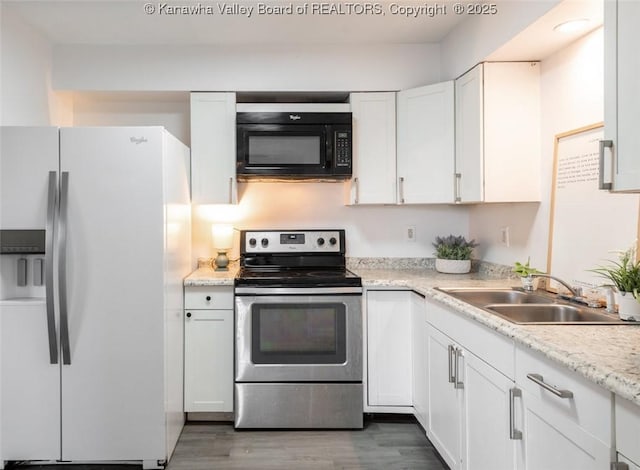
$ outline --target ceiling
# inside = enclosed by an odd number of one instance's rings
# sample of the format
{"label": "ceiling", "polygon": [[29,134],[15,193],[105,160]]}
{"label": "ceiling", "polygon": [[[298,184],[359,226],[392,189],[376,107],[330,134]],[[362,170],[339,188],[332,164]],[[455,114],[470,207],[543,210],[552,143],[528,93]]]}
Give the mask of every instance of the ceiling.
{"label": "ceiling", "polygon": [[[3,7],[13,11],[46,36],[55,44],[125,45],[133,44],[148,45],[180,45],[315,44],[438,43],[466,16],[452,14],[453,0],[440,0],[436,2],[413,1],[351,2],[326,2],[328,10],[297,15],[296,9],[308,5],[317,5],[322,2],[286,1],[209,1],[169,0],[165,1],[115,0],[2,0]],[[440,5],[447,8],[447,13],[432,11],[433,16],[422,14],[415,17],[406,16],[393,5],[412,7]],[[276,8],[291,5],[293,12],[262,14],[257,10],[258,3]],[[378,3],[383,14],[365,14],[355,8]],[[199,14],[177,14],[176,6],[193,7]],[[221,9],[235,7],[233,11],[222,14]],[[250,17],[242,10],[253,8]],[[154,13],[147,13],[144,8],[153,8]]]}
{"label": "ceiling", "polygon": [[[453,6],[460,0],[441,0],[434,2],[407,0],[368,2],[333,1],[311,2],[296,0],[229,1],[155,0],[0,0],[1,11],[15,14],[46,36],[52,44],[79,45],[170,45],[175,46],[204,45],[217,46],[343,44],[413,44],[440,43],[455,28],[479,19],[477,15],[455,15]],[[602,24],[603,0],[497,0],[498,18],[501,11],[518,3],[547,2],[555,6],[540,18],[484,59],[494,61],[541,60]],[[568,33],[554,32],[554,26],[576,17],[590,19],[584,30]],[[296,9],[306,5],[326,5],[327,11],[296,14]],[[377,5],[382,14],[363,14],[353,5]],[[269,14],[256,10],[259,3],[275,9]],[[176,7],[195,8],[196,14],[179,13]],[[418,10],[425,6],[439,6],[438,10]],[[276,11],[290,5],[291,11]],[[408,16],[414,8],[416,16]],[[154,11],[148,13],[149,4]]]}

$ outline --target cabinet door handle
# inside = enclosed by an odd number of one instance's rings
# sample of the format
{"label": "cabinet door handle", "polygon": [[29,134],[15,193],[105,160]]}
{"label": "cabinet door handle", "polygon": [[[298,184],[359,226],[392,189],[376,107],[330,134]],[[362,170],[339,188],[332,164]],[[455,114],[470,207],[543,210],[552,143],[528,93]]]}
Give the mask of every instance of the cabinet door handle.
{"label": "cabinet door handle", "polygon": [[358,177],[354,177],[356,178],[353,178],[354,190],[354,204],[358,204],[359,202],[359,181]]}
{"label": "cabinet door handle", "polygon": [[455,348],[454,361],[454,378],[455,376],[454,387],[456,389],[464,389],[464,382],[461,381],[459,377],[460,370],[459,367],[459,361],[463,356],[462,350],[459,348]]}
{"label": "cabinet door handle", "polygon": [[229,180],[229,204],[233,204],[233,177],[230,177]]}
{"label": "cabinet door handle", "polygon": [[455,376],[453,370],[453,358],[455,350],[453,345],[448,345],[448,376],[449,374],[448,382],[451,383],[455,383]]}
{"label": "cabinet door handle", "polygon": [[519,398],[523,395],[520,389],[514,387],[514,388],[509,389],[509,418],[510,440],[522,440],[522,432],[515,429],[515,398]]}
{"label": "cabinet door handle", "polygon": [[[605,182],[604,179],[605,157],[605,148],[613,149],[613,140],[601,140],[599,143],[599,190],[612,190],[612,182]],[[612,177],[613,175],[613,156],[612,154],[611,159]]]}
{"label": "cabinet door handle", "polygon": [[187,318],[191,318],[192,314],[189,312],[187,312],[186,315]]}
{"label": "cabinet door handle", "polygon": [[560,398],[573,398],[573,392],[566,390],[559,389],[555,387],[544,382],[542,375],[530,373],[531,374],[527,374],[527,378],[543,388],[548,391]]}
{"label": "cabinet door handle", "polygon": [[405,203],[404,192],[404,177],[399,177],[399,199],[401,204],[403,204]]}
{"label": "cabinet door handle", "polygon": [[459,203],[461,202],[461,185],[460,187],[462,174],[460,173],[455,173],[454,176],[454,202]]}

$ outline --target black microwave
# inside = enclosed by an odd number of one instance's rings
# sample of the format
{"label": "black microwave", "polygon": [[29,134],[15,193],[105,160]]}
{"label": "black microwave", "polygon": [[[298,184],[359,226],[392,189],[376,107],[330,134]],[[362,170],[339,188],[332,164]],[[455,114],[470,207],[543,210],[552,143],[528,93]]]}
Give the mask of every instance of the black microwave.
{"label": "black microwave", "polygon": [[238,112],[236,118],[237,160],[237,176],[240,180],[253,178],[300,179],[349,179],[352,174],[352,113],[346,112]]}

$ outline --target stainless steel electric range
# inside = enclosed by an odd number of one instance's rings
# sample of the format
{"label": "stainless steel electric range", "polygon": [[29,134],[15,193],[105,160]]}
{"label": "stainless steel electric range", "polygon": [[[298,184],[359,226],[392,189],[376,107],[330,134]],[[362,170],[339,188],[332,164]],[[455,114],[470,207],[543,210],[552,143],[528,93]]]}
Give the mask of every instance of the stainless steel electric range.
{"label": "stainless steel electric range", "polygon": [[345,230],[241,230],[240,242],[241,268],[235,282],[236,305],[235,428],[363,428],[362,300],[362,280],[345,267]]}

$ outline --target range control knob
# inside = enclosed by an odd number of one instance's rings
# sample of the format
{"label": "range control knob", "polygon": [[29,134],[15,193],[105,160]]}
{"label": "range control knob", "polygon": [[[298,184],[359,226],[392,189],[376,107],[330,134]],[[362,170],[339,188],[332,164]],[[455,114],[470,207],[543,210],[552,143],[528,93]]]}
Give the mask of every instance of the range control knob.
{"label": "range control knob", "polygon": [[317,243],[319,246],[323,246],[325,243],[325,242],[324,238],[320,237],[319,239],[318,237]]}
{"label": "range control knob", "polygon": [[261,244],[263,247],[267,247],[269,243],[269,240],[266,238],[262,238],[261,243]]}
{"label": "range control knob", "polygon": [[249,240],[249,244],[251,247],[255,247],[257,242],[255,238],[250,238]]}
{"label": "range control knob", "polygon": [[334,246],[335,244],[336,246],[337,241],[335,237],[331,237],[329,241],[330,245]]}

